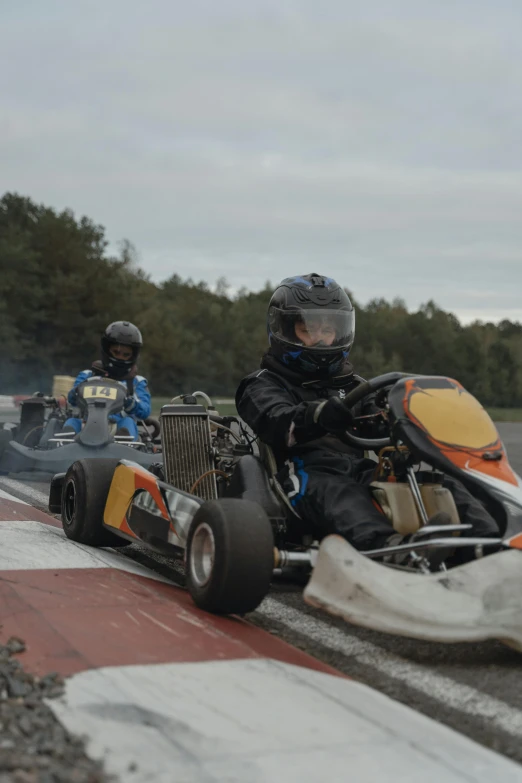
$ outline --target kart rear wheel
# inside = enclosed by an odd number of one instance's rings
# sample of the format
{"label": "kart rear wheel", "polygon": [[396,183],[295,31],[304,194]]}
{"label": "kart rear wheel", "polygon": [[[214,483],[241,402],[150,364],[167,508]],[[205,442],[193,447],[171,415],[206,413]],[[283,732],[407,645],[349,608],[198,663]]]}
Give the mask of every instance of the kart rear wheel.
{"label": "kart rear wheel", "polygon": [[240,499],[229,499],[210,500],[199,508],[191,524],[188,537],[186,553],[186,584],[192,599],[199,608],[217,614],[242,614],[255,610],[269,591],[274,565],[274,542],[271,524],[264,510],[256,503]]}
{"label": "kart rear wheel", "polygon": [[63,483],[61,503],[61,516],[63,529],[67,537],[74,541],[96,547],[126,547],[130,542],[120,537],[103,527],[103,518],[105,505],[114,473],[119,460],[107,459],[89,459],[77,461],[71,465],[67,472]]}

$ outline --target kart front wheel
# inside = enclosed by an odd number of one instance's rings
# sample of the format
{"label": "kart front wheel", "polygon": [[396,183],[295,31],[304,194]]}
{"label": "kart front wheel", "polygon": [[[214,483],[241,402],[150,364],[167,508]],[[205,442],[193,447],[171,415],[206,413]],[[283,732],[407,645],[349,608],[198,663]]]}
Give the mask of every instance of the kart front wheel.
{"label": "kart front wheel", "polygon": [[[3,454],[9,444],[13,439],[13,434],[11,430],[0,429],[0,461]],[[9,471],[9,467],[7,464],[7,469],[0,469],[0,475],[8,475]]]}
{"label": "kart front wheel", "polygon": [[246,500],[229,498],[209,501],[201,506],[194,516],[189,532],[186,553],[186,581],[189,592],[196,605],[200,608],[216,614],[242,614],[255,610],[268,593],[274,566],[274,542],[271,524],[265,512],[258,504]]}
{"label": "kart front wheel", "polygon": [[2,429],[0,432],[0,456],[7,446],[13,439],[13,434],[11,430],[6,430]]}
{"label": "kart front wheel", "polygon": [[67,537],[76,542],[96,547],[121,547],[132,543],[103,528],[103,519],[105,506],[114,472],[118,464],[118,460],[105,458],[80,460],[72,464],[67,472],[63,483],[61,503],[61,516],[63,529]]}

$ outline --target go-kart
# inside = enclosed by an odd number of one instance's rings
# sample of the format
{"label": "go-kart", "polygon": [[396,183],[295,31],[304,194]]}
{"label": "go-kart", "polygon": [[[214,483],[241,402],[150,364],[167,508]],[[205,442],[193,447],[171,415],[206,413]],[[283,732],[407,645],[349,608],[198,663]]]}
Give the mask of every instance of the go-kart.
{"label": "go-kart", "polygon": [[122,412],[126,396],[126,388],[118,381],[94,376],[86,380],[78,386],[77,404],[83,425],[79,433],[63,430],[66,419],[73,415],[73,411],[65,402],[37,394],[22,403],[20,422],[17,426],[0,431],[0,473],[11,473],[40,472],[53,474],[65,471],[74,461],[96,457],[128,458],[132,448],[132,459],[139,464],[145,466],[160,462],[159,447],[159,422],[151,418],[139,423],[140,438],[136,442],[132,437],[115,433],[115,425],[109,421],[109,416]]}
{"label": "go-kart", "polygon": [[2,444],[5,444],[11,440],[26,446],[32,447],[45,444],[52,437],[61,430],[68,415],[66,397],[58,398],[47,396],[40,392],[35,392],[32,396],[28,396],[19,403],[19,420],[15,422],[8,421],[4,423],[0,433]]}
{"label": "go-kart", "polygon": [[[388,373],[361,384],[343,400],[350,409],[368,394],[376,394],[389,430],[386,438],[364,439],[349,431],[344,438],[355,447],[379,454],[371,490],[393,529],[412,535],[407,544],[359,552],[340,536],[330,535],[317,544],[303,519],[299,519],[277,480],[277,468],[271,449],[260,443],[257,455],[248,432],[235,417],[219,417],[190,397],[179,405],[164,406],[160,415],[164,464],[147,470],[130,460],[78,461],[51,482],[49,510],[61,514],[63,529],[70,539],[95,546],[115,546],[137,541],[157,551],[185,561],[187,587],[197,606],[211,612],[244,614],[255,609],[267,594],[275,572],[304,571],[312,574],[304,592],[305,601],[356,624],[396,634],[446,642],[501,639],[522,650],[522,510],[522,482],[511,469],[496,428],[482,406],[457,382],[447,378]],[[500,527],[499,538],[470,537],[469,525],[461,524],[452,494],[442,486],[444,474],[458,478],[490,511]],[[431,515],[446,510],[452,524],[439,527],[427,524]],[[455,566],[455,553],[466,550],[469,562]],[[402,557],[401,566],[390,562],[398,552]]]}

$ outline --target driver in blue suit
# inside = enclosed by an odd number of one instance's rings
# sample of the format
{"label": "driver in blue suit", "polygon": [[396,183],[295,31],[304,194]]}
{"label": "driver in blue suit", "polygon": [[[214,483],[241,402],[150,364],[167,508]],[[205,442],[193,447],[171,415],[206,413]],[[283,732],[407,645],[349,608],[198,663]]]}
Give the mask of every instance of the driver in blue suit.
{"label": "driver in blue suit", "polygon": [[[109,324],[101,338],[101,361],[94,362],[92,368],[79,373],[68,396],[69,403],[74,406],[77,404],[77,386],[89,378],[99,376],[119,381],[128,390],[123,412],[110,416],[109,420],[117,425],[117,435],[131,436],[134,440],[138,439],[137,419],[144,420],[151,415],[151,398],[146,378],[137,374],[137,360],[143,344],[141,332],[135,325],[126,321],[120,321]],[[81,418],[68,418],[64,426],[64,431],[80,432],[82,425]]]}
{"label": "driver in blue suit", "polygon": [[[331,533],[342,534],[356,549],[367,550],[399,543],[403,540],[374,503],[369,489],[376,465],[359,450],[342,441],[342,432],[357,425],[358,436],[374,438],[388,434],[383,430],[382,412],[369,397],[349,411],[341,400],[361,382],[347,359],[354,339],[355,321],[353,306],[347,294],[333,279],[315,274],[284,279],[270,299],[267,318],[269,349],[261,361],[261,367],[242,381],[236,393],[236,405],[240,416],[273,451],[279,468],[278,480],[298,514],[309,523],[318,540]],[[477,499],[458,481],[446,476],[444,484],[452,492],[462,523],[472,523],[470,535],[487,536],[499,535],[496,522]],[[436,512],[429,524],[448,524],[451,520],[445,512]]]}

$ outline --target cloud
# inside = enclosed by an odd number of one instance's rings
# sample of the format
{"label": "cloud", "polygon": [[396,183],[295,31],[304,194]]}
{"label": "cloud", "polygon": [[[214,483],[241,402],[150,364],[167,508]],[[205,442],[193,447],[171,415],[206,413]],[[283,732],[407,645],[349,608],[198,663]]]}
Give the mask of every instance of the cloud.
{"label": "cloud", "polygon": [[137,245],[143,265],[156,281],[174,273],[213,281],[224,274],[233,286],[255,288],[293,273],[316,269],[338,277],[362,302],[374,296],[403,296],[411,307],[429,299],[463,314],[479,311],[522,317],[516,294],[522,284],[522,145],[522,52],[519,41],[522,6],[503,0],[493,6],[483,0],[458,0],[450,5],[428,0],[376,0],[372,3],[253,0],[194,1],[151,0],[147,5],[93,0],[80,5],[24,0],[0,11],[0,86],[4,106],[0,123],[0,165],[3,186],[60,208],[69,207],[104,224],[112,243],[126,236]]}

